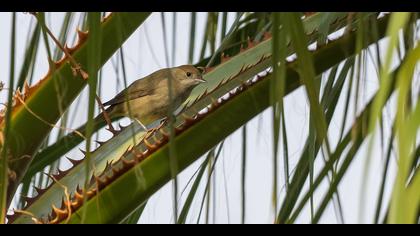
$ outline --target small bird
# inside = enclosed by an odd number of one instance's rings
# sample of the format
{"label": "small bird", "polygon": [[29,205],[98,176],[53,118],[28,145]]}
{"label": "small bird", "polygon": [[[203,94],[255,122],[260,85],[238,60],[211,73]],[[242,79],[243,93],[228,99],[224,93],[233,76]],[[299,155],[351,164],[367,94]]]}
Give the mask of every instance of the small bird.
{"label": "small bird", "polygon": [[[147,131],[146,125],[163,118],[167,117],[170,108],[169,83],[169,78],[172,78],[172,108],[176,109],[188,98],[192,90],[199,84],[205,82],[202,77],[202,73],[204,70],[200,67],[195,67],[191,65],[182,65],[177,67],[161,69],[143,78],[134,81],[130,86],[123,90],[112,99],[102,105],[109,106],[105,111],[111,120],[120,117],[128,117],[135,120]],[[100,114],[94,119],[103,121],[104,115]]]}

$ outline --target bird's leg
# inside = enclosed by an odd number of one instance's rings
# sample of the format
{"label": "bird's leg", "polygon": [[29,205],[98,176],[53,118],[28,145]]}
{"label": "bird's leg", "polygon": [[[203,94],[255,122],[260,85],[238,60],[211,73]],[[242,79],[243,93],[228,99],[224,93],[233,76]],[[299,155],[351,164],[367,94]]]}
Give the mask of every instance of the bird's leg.
{"label": "bird's leg", "polygon": [[167,124],[168,120],[168,118],[166,117],[164,118],[160,121],[160,124],[157,129],[159,129],[163,126]]}
{"label": "bird's leg", "polygon": [[96,96],[95,94],[97,102],[99,106],[102,111],[102,113],[106,122],[109,127],[109,130],[113,133],[115,133],[115,130],[110,119],[108,114],[105,109],[103,104],[97,94]]}
{"label": "bird's leg", "polygon": [[147,128],[144,124],[143,125],[141,121],[135,118],[134,118],[140,126],[142,126],[143,129],[147,131],[146,136],[145,134],[145,138],[149,138],[153,133],[155,131],[159,129],[164,126],[167,122],[167,120],[169,119],[165,118],[161,120],[159,125],[156,127],[149,129],[147,129]]}
{"label": "bird's leg", "polygon": [[149,129],[139,120],[140,119],[135,118],[134,119],[146,132],[144,139],[146,139],[150,137],[152,133],[156,130],[155,128]]}
{"label": "bird's leg", "polygon": [[[161,120],[159,125],[158,126],[153,128],[150,130],[150,134],[157,130],[158,130],[163,127],[163,126],[167,124],[168,118],[165,118]],[[151,135],[147,136],[148,137]]]}
{"label": "bird's leg", "polygon": [[149,130],[139,119],[135,118],[133,118],[145,131],[149,132]]}

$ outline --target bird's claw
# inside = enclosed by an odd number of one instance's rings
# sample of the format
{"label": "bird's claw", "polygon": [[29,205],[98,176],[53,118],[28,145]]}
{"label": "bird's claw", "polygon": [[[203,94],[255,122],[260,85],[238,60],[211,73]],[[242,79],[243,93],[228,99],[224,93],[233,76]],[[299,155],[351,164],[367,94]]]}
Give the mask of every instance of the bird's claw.
{"label": "bird's claw", "polygon": [[168,118],[165,118],[161,120],[159,126],[155,127],[151,129],[148,129],[146,134],[145,137],[145,138],[149,138],[155,131],[160,129],[165,125],[167,124],[168,120]]}

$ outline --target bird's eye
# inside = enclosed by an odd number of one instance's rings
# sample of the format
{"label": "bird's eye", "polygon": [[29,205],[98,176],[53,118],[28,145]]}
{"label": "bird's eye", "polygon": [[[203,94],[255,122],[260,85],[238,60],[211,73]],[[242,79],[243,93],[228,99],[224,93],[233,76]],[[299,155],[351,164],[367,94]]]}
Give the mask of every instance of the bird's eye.
{"label": "bird's eye", "polygon": [[186,73],[187,77],[190,77],[192,75],[190,74],[192,73],[188,72]]}

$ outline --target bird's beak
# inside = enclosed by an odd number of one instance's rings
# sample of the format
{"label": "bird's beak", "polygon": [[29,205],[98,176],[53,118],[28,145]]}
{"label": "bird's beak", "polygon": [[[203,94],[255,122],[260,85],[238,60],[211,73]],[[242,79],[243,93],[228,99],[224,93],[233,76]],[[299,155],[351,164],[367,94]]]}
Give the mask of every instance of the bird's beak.
{"label": "bird's beak", "polygon": [[200,83],[205,83],[208,82],[203,79],[201,78],[203,77],[201,77],[194,79],[194,80]]}

